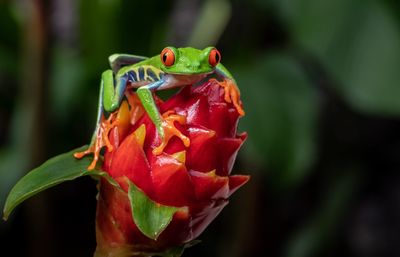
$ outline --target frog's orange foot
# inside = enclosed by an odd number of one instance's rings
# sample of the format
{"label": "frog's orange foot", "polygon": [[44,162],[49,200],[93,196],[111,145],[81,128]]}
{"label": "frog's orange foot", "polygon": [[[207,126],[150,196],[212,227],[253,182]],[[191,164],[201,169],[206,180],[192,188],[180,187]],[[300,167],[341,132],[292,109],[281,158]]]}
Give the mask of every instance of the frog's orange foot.
{"label": "frog's orange foot", "polygon": [[158,155],[162,153],[164,149],[167,145],[170,139],[174,136],[176,136],[181,139],[186,148],[190,146],[190,139],[186,136],[179,130],[175,127],[174,123],[175,121],[182,125],[186,123],[186,117],[181,115],[176,114],[172,111],[166,111],[162,116],[163,120],[162,124],[162,128],[164,133],[161,144],[153,150],[153,154]]}
{"label": "frog's orange foot", "polygon": [[237,86],[234,81],[230,79],[226,79],[222,81],[219,81],[215,79],[211,79],[212,82],[215,82],[219,84],[224,90],[224,98],[226,102],[231,103],[233,104],[240,116],[244,116],[246,114],[245,113],[241,105],[240,96],[240,92]]}
{"label": "frog's orange foot", "polygon": [[108,134],[112,128],[116,126],[117,121],[115,119],[116,113],[112,113],[107,120],[103,115],[102,118],[101,123],[96,133],[94,141],[90,145],[87,150],[80,152],[74,153],[74,158],[80,159],[89,154],[93,154],[93,160],[87,169],[92,171],[96,166],[97,162],[99,159],[101,149],[105,146],[110,153],[113,149],[113,147],[109,140]]}
{"label": "frog's orange foot", "polygon": [[93,160],[89,166],[88,166],[87,170],[89,170],[89,171],[94,169],[99,158],[101,147],[98,147],[97,143],[90,145],[88,149],[84,151],[74,153],[74,157],[78,159],[80,159],[89,154],[93,153],[94,155]]}
{"label": "frog's orange foot", "polygon": [[113,147],[110,141],[109,140],[109,134],[111,130],[112,129],[116,126],[118,125],[118,121],[117,117],[119,112],[119,110],[110,114],[109,118],[107,119],[103,119],[101,123],[101,132],[99,136],[101,137],[101,142],[102,146],[106,146],[106,147],[109,152],[113,151]]}

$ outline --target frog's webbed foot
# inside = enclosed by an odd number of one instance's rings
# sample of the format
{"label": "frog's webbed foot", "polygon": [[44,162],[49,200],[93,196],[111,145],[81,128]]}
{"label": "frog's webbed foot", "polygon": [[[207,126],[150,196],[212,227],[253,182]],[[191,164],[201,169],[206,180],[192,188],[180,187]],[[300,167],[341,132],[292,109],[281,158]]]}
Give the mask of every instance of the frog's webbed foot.
{"label": "frog's webbed foot", "polygon": [[161,129],[163,129],[163,135],[161,139],[162,140],[161,144],[157,147],[153,149],[153,154],[158,155],[162,153],[164,149],[167,145],[170,139],[174,136],[176,136],[181,139],[186,148],[190,146],[190,139],[186,136],[180,131],[176,128],[174,122],[177,122],[182,125],[186,123],[186,117],[181,115],[175,114],[175,112],[173,111],[166,111],[162,116],[163,120],[161,125]]}
{"label": "frog's webbed foot", "polygon": [[109,140],[108,136],[111,129],[117,125],[116,114],[118,112],[110,113],[110,116],[106,119],[103,114],[100,124],[96,130],[95,134],[90,145],[87,150],[80,152],[74,153],[74,158],[80,159],[89,154],[93,153],[93,160],[87,169],[92,170],[94,169],[99,158],[101,149],[105,146],[110,153],[113,149],[113,147]]}
{"label": "frog's webbed foot", "polygon": [[234,81],[230,79],[227,78],[222,81],[219,81],[215,79],[210,79],[210,81],[218,83],[224,90],[224,98],[226,102],[231,103],[233,104],[240,116],[244,116],[246,114],[245,113],[241,105],[240,96],[240,92],[237,87]]}

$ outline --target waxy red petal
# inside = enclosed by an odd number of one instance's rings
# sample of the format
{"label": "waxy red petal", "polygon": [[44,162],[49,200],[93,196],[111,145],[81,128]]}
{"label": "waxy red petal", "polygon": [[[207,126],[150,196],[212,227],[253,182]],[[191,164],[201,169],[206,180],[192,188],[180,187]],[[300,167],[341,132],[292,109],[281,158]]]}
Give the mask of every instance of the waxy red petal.
{"label": "waxy red petal", "polygon": [[218,157],[220,161],[218,163],[217,170],[217,174],[221,176],[226,176],[230,174],[236,158],[236,156],[240,148],[244,141],[247,137],[247,133],[243,133],[237,138],[223,138],[218,140],[219,157]]}
{"label": "waxy red petal", "polygon": [[202,95],[207,97],[209,103],[221,102],[225,102],[224,99],[224,91],[221,86],[220,86],[216,83],[212,81],[210,82],[206,82],[204,85],[196,87],[193,88],[192,93],[194,96],[198,95]]}
{"label": "waxy red petal", "polygon": [[207,100],[204,96],[200,96],[202,97],[192,99],[192,100],[188,102],[184,109],[186,114],[186,120],[188,125],[200,125],[205,127],[209,127],[209,109],[210,107]]}
{"label": "waxy red petal", "polygon": [[162,154],[152,159],[152,170],[151,172],[154,185],[154,195],[153,199],[158,202],[165,205],[180,207],[189,205],[194,199],[193,186],[189,175],[184,164],[180,162],[170,155]]}
{"label": "waxy red petal", "polygon": [[219,137],[235,137],[237,128],[238,118],[239,117],[235,109],[229,108],[227,103],[223,102],[224,103],[213,103],[210,107],[210,113],[213,113],[210,117],[210,128],[216,131]]}
{"label": "waxy red petal", "polygon": [[249,181],[250,177],[249,175],[234,175],[229,177],[229,187],[230,191],[228,196],[230,196],[232,194],[243,185]]}
{"label": "waxy red petal", "polygon": [[215,218],[222,210],[228,203],[228,201],[224,199],[219,199],[217,200],[213,200],[209,202],[196,204],[191,207],[191,211],[192,217],[191,224],[193,236],[195,238],[200,235]]}
{"label": "waxy red petal", "polygon": [[192,127],[188,129],[189,133],[189,137],[191,141],[191,145],[187,151],[187,159],[186,164],[190,169],[202,172],[207,172],[211,170],[215,169],[217,161],[218,156],[217,139],[215,132],[205,128],[196,127]]}
{"label": "waxy red petal", "polygon": [[131,133],[122,143],[119,148],[115,149],[115,151],[108,173],[114,178],[122,177],[126,176],[147,194],[151,193],[153,189],[150,174],[151,169],[148,162],[141,145],[138,142],[134,133]]}
{"label": "waxy red petal", "polygon": [[221,199],[219,198],[225,199],[228,197],[229,191],[229,177],[222,177],[215,174],[215,171],[213,171],[206,173],[194,171],[190,171],[191,178],[194,185],[195,195],[196,193],[196,200],[203,201],[211,199]]}
{"label": "waxy red petal", "polygon": [[182,88],[178,93],[174,95],[166,101],[161,105],[159,107],[161,112],[165,112],[169,110],[173,110],[176,108],[181,108],[185,105],[187,101],[189,101],[194,98],[193,97],[191,90],[192,90],[191,86],[187,86],[183,88]]}

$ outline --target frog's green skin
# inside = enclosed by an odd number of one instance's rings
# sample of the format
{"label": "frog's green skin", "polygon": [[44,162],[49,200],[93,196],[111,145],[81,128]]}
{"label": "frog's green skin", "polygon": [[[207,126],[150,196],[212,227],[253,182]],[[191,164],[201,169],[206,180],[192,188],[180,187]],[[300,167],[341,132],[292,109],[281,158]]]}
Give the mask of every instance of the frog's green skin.
{"label": "frog's green skin", "polygon": [[209,56],[214,47],[208,47],[202,50],[188,47],[186,48],[180,48],[168,47],[175,53],[175,61],[173,65],[169,66],[164,65],[159,55],[149,58],[138,56],[122,54],[114,54],[109,57],[110,64],[112,69],[104,71],[102,75],[96,129],[92,139],[92,145],[94,142],[99,128],[102,115],[104,111],[111,112],[119,108],[127,86],[137,88],[137,94],[149,116],[155,125],[160,136],[164,138],[164,133],[162,125],[162,118],[152,96],[152,91],[166,89],[188,85],[198,82],[209,75],[215,73],[224,79],[234,80],[232,76],[226,68],[219,62],[215,67],[209,64]]}

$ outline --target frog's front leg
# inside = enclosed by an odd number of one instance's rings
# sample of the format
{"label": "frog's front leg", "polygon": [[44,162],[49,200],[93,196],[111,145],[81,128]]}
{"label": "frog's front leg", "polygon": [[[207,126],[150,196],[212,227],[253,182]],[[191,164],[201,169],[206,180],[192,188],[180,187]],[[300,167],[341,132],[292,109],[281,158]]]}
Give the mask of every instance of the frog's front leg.
{"label": "frog's front leg", "polygon": [[231,73],[220,63],[216,66],[216,73],[222,77],[224,81],[219,81],[215,79],[210,79],[210,81],[213,81],[219,84],[220,86],[224,88],[224,98],[226,102],[231,103],[233,104],[240,116],[244,116],[246,114],[245,113],[241,105],[240,95],[240,91]]}
{"label": "frog's front leg", "polygon": [[[114,79],[113,74],[111,70],[106,70],[108,71],[103,72],[100,86],[100,90],[98,108],[95,131],[92,136],[91,142],[87,150],[80,152],[75,153],[74,156],[79,159],[89,154],[93,153],[94,157],[92,162],[88,168],[88,170],[94,169],[99,158],[101,149],[106,146],[108,151],[112,151],[112,146],[109,140],[108,135],[110,131],[116,124],[115,115],[114,111],[118,108],[120,104],[125,90],[126,84],[126,76],[116,78],[117,84],[114,88]],[[110,112],[110,116],[106,119],[104,115],[104,110]]]}
{"label": "frog's front leg", "polygon": [[165,113],[161,116],[158,109],[153,97],[152,91],[156,90],[165,83],[162,79],[146,86],[138,87],[137,93],[147,113],[155,125],[158,133],[161,139],[161,144],[153,150],[153,154],[157,155],[161,154],[171,138],[174,136],[176,136],[180,138],[186,147],[189,147],[190,141],[188,137],[187,137],[175,127],[174,123],[175,121],[183,125],[186,121],[185,117],[174,113],[173,111],[169,111]]}

